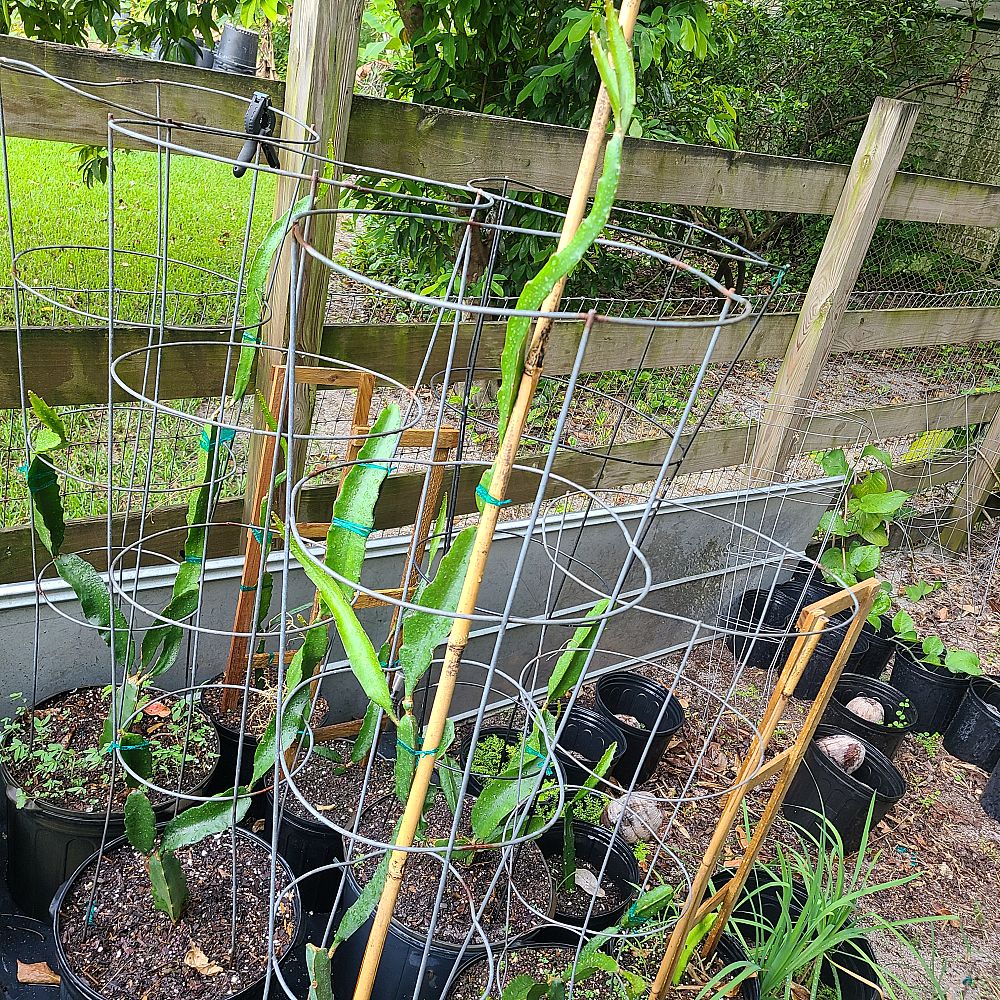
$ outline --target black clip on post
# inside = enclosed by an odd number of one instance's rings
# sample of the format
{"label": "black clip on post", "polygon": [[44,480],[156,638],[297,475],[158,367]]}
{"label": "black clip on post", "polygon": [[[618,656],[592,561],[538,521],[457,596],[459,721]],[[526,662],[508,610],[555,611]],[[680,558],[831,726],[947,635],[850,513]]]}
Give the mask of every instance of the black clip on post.
{"label": "black clip on post", "polygon": [[260,138],[247,138],[237,158],[237,162],[233,167],[234,177],[243,177],[248,165],[254,161],[259,146],[262,150],[269,166],[275,169],[279,168],[279,159],[274,145],[260,140],[273,136],[277,117],[272,107],[269,95],[259,91],[254,93],[245,115],[244,131]]}

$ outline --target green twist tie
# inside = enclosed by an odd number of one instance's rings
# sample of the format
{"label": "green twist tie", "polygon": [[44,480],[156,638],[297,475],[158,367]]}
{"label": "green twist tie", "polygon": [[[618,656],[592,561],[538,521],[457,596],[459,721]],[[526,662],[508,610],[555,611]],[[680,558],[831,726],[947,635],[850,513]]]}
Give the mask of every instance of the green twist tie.
{"label": "green twist tie", "polygon": [[639,925],[647,923],[654,918],[650,917],[643,917],[639,916],[636,910],[636,904],[632,904],[629,908],[626,915],[626,923],[630,924]]}
{"label": "green twist tie", "polygon": [[[236,432],[235,428],[224,428],[219,430],[218,437],[218,443],[224,445],[228,445],[234,440]],[[211,449],[212,445],[211,437],[207,430],[203,428],[199,441],[200,448],[207,452]]]}
{"label": "green twist tie", "polygon": [[477,497],[485,503],[501,508],[510,505],[513,501],[510,499],[498,499],[492,496],[484,486],[481,484],[477,486],[475,493]]}
{"label": "green twist tie", "polygon": [[411,747],[402,740],[397,737],[397,746],[401,748],[416,758],[428,756],[435,756],[441,748],[439,747],[433,750],[419,749],[415,749]]}
{"label": "green twist tie", "polygon": [[251,343],[259,345],[261,342],[261,338],[259,334],[253,334],[246,330],[242,335],[242,343]]}
{"label": "green twist tie", "polygon": [[338,527],[348,531],[366,539],[375,528],[372,526],[367,526],[351,521],[333,517],[331,523],[331,527]]}
{"label": "green twist tie", "polygon": [[[541,760],[546,760],[548,755],[537,750],[529,745],[525,745],[525,752],[529,755]],[[545,772],[546,776],[552,776],[554,772],[553,771],[552,763],[548,761]]]}
{"label": "green twist tie", "polygon": [[117,741],[113,741],[107,745],[105,752],[110,753],[117,749],[127,752],[147,748],[151,746],[150,740],[143,740],[142,742],[129,745],[122,745]]}
{"label": "green twist tie", "polygon": [[203,557],[195,555],[191,555],[189,556],[185,556],[184,562],[189,564],[196,565],[200,565],[203,561]]}
{"label": "green twist tie", "polygon": [[392,472],[392,466],[385,464],[365,462],[358,462],[355,467],[373,469],[383,471],[388,475]]}
{"label": "green twist tie", "polygon": [[257,584],[249,585],[242,585],[242,583],[238,589],[242,592],[252,592],[257,590]]}
{"label": "green twist tie", "polygon": [[251,527],[250,531],[255,541],[262,546],[270,543],[272,532],[269,528],[267,531],[267,539],[265,543],[265,534],[264,529],[257,527]]}

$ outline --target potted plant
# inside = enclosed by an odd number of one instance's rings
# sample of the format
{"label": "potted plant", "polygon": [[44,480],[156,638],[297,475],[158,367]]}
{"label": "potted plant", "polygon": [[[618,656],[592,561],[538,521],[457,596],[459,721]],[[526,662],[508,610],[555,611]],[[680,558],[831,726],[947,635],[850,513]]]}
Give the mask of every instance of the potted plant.
{"label": "potted plant", "polygon": [[921,731],[944,732],[955,715],[973,677],[981,676],[983,672],[978,655],[971,651],[958,648],[947,648],[938,636],[919,638],[912,618],[904,611],[900,611],[893,618],[897,649],[891,676],[891,683],[908,697],[916,707]]}
{"label": "potted plant", "polygon": [[[42,426],[34,436],[34,456],[25,472],[33,506],[36,535],[52,557],[57,575],[74,590],[86,618],[111,650],[116,669],[124,679],[115,689],[95,687],[60,693],[35,706],[20,705],[0,737],[0,770],[6,786],[9,861],[8,883],[21,908],[39,918],[46,914],[54,892],[107,835],[114,837],[124,833],[124,801],[139,779],[148,779],[165,788],[176,788],[177,797],[157,794],[153,805],[162,819],[185,794],[197,795],[211,779],[218,757],[218,735],[210,722],[189,697],[177,698],[154,689],[153,682],[173,665],[183,643],[179,623],[197,609],[204,533],[190,527],[185,546],[185,559],[177,568],[171,598],[160,614],[162,621],[147,629],[139,641],[115,603],[105,580],[81,555],[62,551],[65,527],[59,481],[49,457],[67,445],[67,432],[61,417],[38,397],[30,394],[32,409]],[[189,511],[189,525],[207,505],[218,466],[229,458],[213,430],[205,429],[199,472],[200,483]],[[125,765],[124,773],[115,766],[118,759]]]}
{"label": "potted plant", "polygon": [[891,760],[906,734],[916,731],[918,721],[917,710],[909,698],[900,691],[876,679],[854,674],[844,673],[838,683],[822,721],[841,732],[856,734]]}

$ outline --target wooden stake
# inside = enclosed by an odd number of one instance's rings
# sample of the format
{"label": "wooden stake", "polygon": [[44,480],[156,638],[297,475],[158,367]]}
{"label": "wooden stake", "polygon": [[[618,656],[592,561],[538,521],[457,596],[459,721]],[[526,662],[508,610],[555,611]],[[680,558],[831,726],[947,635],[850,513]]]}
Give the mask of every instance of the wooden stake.
{"label": "wooden stake", "polygon": [[795,449],[795,436],[806,415],[798,408],[807,406],[813,395],[876,228],[919,111],[919,104],[876,98],[799,315],[755,445],[752,466],[762,480],[769,482],[784,470]]}
{"label": "wooden stake", "polygon": [[[536,321],[520,385],[507,428],[494,465],[491,493],[503,500],[541,370],[552,321],[542,318]],[[559,243],[561,249],[572,239],[583,219],[610,121],[610,104],[601,85]],[[377,907],[354,994],[354,1000],[369,1000],[405,869],[407,851],[395,849],[390,858],[386,883]],[[469,619],[456,618],[448,640],[445,656],[424,737],[425,746],[434,747],[440,745],[472,624]],[[499,516],[499,507],[487,503],[480,518],[457,612],[466,615],[473,614]],[[401,847],[412,846],[435,765],[434,755],[420,756],[395,842]],[[623,0],[619,18],[626,38],[631,38],[641,0]],[[553,288],[541,311],[555,311],[560,303],[565,280]]]}
{"label": "wooden stake", "polygon": [[[803,609],[797,624],[798,636],[772,694],[762,720],[759,739],[755,739],[737,775],[702,863],[694,879],[684,908],[674,928],[650,993],[650,1000],[660,1000],[672,978],[681,951],[690,929],[701,916],[711,910],[713,903],[723,902],[723,907],[706,944],[706,953],[714,950],[746,881],[750,869],[785,797],[788,787],[802,760],[870,611],[879,587],[879,581],[872,579],[823,599]],[[849,628],[794,745],[761,767],[761,763],[796,687],[826,627],[833,616],[853,606],[854,597],[858,601],[859,609]],[[705,904],[701,901],[748,791],[775,773],[780,776],[738,869],[730,883]]]}

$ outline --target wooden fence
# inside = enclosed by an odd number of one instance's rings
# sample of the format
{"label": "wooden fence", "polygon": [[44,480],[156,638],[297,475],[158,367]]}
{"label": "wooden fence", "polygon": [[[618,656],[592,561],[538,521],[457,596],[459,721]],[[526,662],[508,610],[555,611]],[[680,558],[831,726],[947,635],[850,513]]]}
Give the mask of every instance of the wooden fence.
{"label": "wooden fence", "polygon": [[[356,96],[346,132],[346,158],[354,163],[463,183],[474,177],[505,175],[556,192],[568,191],[585,134],[578,130]],[[625,153],[621,197],[632,201],[835,215],[851,170],[845,165],[631,139]],[[263,88],[279,105],[286,97],[280,84],[174,65],[1,36],[0,55],[32,63],[61,78],[122,86],[129,102],[178,121],[212,122],[238,129],[248,94]],[[836,324],[825,350],[834,353],[1000,341],[1000,308],[932,308],[847,311]],[[106,364],[107,338],[103,329],[37,327],[24,331],[26,383],[53,404],[81,405],[105,400],[105,379],[93,377]],[[0,69],[0,85],[9,135],[104,144],[108,109],[29,74]],[[1000,226],[1000,187],[895,172],[871,224],[879,217],[980,227]],[[419,323],[324,326],[321,339],[322,353],[365,365],[375,336],[379,345],[378,370],[406,384],[413,381],[425,351],[431,326]],[[992,420],[999,397],[987,394],[824,417],[823,442],[830,447],[842,442],[853,419],[869,419],[882,437],[914,435],[930,427],[945,428]],[[163,353],[161,397],[210,395],[219,384],[221,351],[194,349]],[[746,427],[702,431],[688,453],[682,472],[695,472],[741,463],[749,442]],[[622,369],[639,363],[644,341],[628,326],[597,330],[587,350],[586,370]],[[643,354],[645,367],[685,366],[702,361],[704,333],[667,330]],[[788,357],[797,319],[793,313],[766,316],[742,359]],[[24,527],[0,531],[0,583],[30,577],[30,541]],[[19,395],[13,331],[0,329],[0,409],[18,407]],[[580,325],[566,322],[557,329],[546,365],[552,373],[565,370],[577,348]],[[403,525],[418,483],[414,477],[403,477],[390,506],[379,512],[381,527]],[[103,546],[105,521],[69,524],[66,547]],[[664,453],[663,439],[616,446],[616,455],[651,461]],[[308,490],[305,520],[328,520],[329,490]],[[234,156],[233,142],[194,132],[183,139],[194,147]],[[487,324],[480,344],[480,357],[498,356],[503,333],[500,324]],[[713,357],[725,363],[735,357],[744,332],[725,332]],[[602,465],[572,456],[572,478],[587,487]],[[213,533],[217,554],[238,552],[241,532],[234,528]],[[183,512],[170,508],[155,513],[153,530],[183,523]],[[145,338],[124,329],[115,341],[121,353],[144,345]],[[240,520],[242,503],[230,500],[221,506],[220,519]],[[295,9],[323,18],[321,0],[300,0]],[[527,498],[528,481],[513,484],[513,499]],[[464,355],[472,328],[462,328],[458,357]],[[200,87],[222,88],[235,96],[222,99]],[[601,485],[627,485],[604,472]],[[958,478],[962,474],[948,467],[938,481]],[[444,355],[431,359],[430,372],[444,367]],[[809,447],[823,446],[814,432]],[[157,86],[158,80],[186,86]]]}

